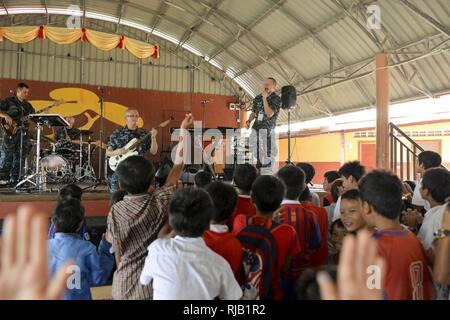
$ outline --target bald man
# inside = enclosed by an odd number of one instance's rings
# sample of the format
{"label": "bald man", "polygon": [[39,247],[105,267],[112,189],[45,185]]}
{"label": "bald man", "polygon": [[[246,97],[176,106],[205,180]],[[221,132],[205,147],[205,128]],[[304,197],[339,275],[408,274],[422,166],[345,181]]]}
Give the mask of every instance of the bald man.
{"label": "bald man", "polygon": [[[148,134],[147,130],[138,127],[139,113],[136,109],[128,109],[125,114],[126,125],[122,128],[115,130],[111,135],[108,143],[108,147],[106,153],[107,158],[125,154],[129,151],[123,147],[134,138],[139,139]],[[138,154],[145,157],[148,151],[153,155],[157,154],[158,148],[156,137],[157,133],[156,129],[152,129],[151,133],[151,137],[149,137],[141,144],[137,147]],[[109,184],[109,191],[112,193],[119,189],[118,177],[116,173],[114,173]]]}

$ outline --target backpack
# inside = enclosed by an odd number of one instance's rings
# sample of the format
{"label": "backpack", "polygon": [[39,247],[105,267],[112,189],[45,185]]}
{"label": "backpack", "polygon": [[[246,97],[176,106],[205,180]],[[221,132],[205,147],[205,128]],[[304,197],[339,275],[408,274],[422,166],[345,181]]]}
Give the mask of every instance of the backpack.
{"label": "backpack", "polygon": [[245,226],[236,236],[243,246],[243,263],[242,261],[243,291],[245,300],[265,300],[272,299],[274,295],[272,284],[272,280],[275,275],[275,268],[277,257],[277,248],[276,243],[271,231],[280,225],[272,220],[272,225],[270,230],[262,226],[247,225],[251,217],[246,217]]}
{"label": "backpack", "polygon": [[[292,220],[291,208],[287,207],[288,212],[287,217],[288,221],[286,223],[294,227],[296,231],[298,236],[303,236],[303,243],[305,243],[307,251],[311,253],[321,248],[322,244],[321,233],[320,226],[316,215],[314,212],[308,211],[304,208],[302,208],[302,213],[299,212],[299,208],[295,209],[297,218],[302,214],[304,223],[303,228],[300,227],[300,222],[298,218],[296,220],[294,224]],[[309,233],[309,239],[307,238]]]}

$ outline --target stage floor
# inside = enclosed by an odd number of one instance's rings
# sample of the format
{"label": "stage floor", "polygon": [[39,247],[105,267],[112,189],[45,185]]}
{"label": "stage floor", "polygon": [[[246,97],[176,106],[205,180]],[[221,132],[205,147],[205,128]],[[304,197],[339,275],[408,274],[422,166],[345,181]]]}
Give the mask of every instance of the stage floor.
{"label": "stage floor", "polygon": [[[16,191],[13,189],[0,188],[0,219],[2,219],[8,214],[16,211],[19,206],[24,205],[30,205],[36,208],[36,210],[50,216],[56,200],[58,189],[59,191],[60,186],[54,186],[49,188],[53,192],[21,191]],[[106,217],[109,211],[110,207],[109,203],[110,195],[107,189],[106,185],[78,185],[83,189],[85,189],[83,193],[82,202],[85,208],[85,215],[88,217]]]}

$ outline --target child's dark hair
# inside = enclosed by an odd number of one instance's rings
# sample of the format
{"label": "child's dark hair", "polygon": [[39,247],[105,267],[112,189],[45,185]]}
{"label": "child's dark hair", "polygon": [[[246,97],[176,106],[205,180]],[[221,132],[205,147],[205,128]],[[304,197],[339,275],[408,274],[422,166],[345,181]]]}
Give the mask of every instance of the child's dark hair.
{"label": "child's dark hair", "polygon": [[51,220],[55,227],[56,232],[67,233],[76,233],[78,230],[82,221],[83,221],[85,212],[84,208],[79,200],[73,198],[71,199],[63,200],[57,203],[53,210]]}
{"label": "child's dark hair", "polygon": [[282,168],[277,172],[277,176],[283,181],[286,187],[286,198],[290,200],[297,200],[304,189],[305,185],[305,174],[302,169],[296,166],[291,165],[287,165]]}
{"label": "child's dark hair", "polygon": [[315,171],[314,167],[310,164],[308,163],[301,162],[297,164],[297,168],[298,167],[304,171],[305,175],[305,183],[308,184],[312,181],[315,175]]}
{"label": "child's dark hair", "polygon": [[374,170],[362,178],[359,184],[359,188],[361,201],[366,202],[373,207],[376,212],[386,218],[393,220],[397,219],[400,215],[403,206],[402,197],[402,184],[398,177],[391,172],[383,170]]}
{"label": "child's dark hair", "polygon": [[412,191],[414,191],[416,187],[416,183],[414,181],[406,180],[407,181],[403,181],[407,184],[408,184]]}
{"label": "child's dark hair", "polygon": [[233,175],[233,179],[235,186],[239,189],[244,192],[250,192],[252,187],[252,185],[258,176],[258,172],[255,166],[254,166],[250,164],[239,164],[235,169]]}
{"label": "child's dark hair", "polygon": [[202,189],[196,188],[186,188],[177,190],[174,195],[173,195],[169,205],[169,221],[176,234],[183,237],[188,237],[192,238],[201,237],[206,230],[208,229],[214,207],[213,201],[207,192]]}
{"label": "child's dark hair", "polygon": [[437,153],[433,151],[424,151],[419,154],[418,159],[419,165],[423,166],[425,170],[432,168],[440,167],[442,162],[442,160],[441,156]]}
{"label": "child's dark hair", "polygon": [[257,209],[260,214],[271,214],[279,208],[285,196],[285,192],[286,188],[283,182],[279,178],[272,176],[265,175],[257,178],[253,184],[251,192],[251,197]]}
{"label": "child's dark hair", "polygon": [[365,172],[365,167],[358,161],[351,161],[353,162],[348,162],[343,165],[339,170],[339,172],[340,176],[344,176],[345,178],[349,178],[351,175],[357,182],[364,176]]}
{"label": "child's dark hair", "polygon": [[139,156],[131,156],[120,163],[116,171],[119,178],[119,182],[120,188],[130,194],[139,194],[147,192],[152,182],[155,173],[153,165],[149,161],[143,157]]}
{"label": "child's dark hair", "polygon": [[335,282],[337,278],[337,270],[335,266],[323,266],[319,270],[313,269],[306,269],[299,278],[296,283],[295,289],[296,295],[297,300],[321,300],[320,290],[319,285],[317,281],[317,273],[321,271],[323,272],[327,272]]}
{"label": "child's dark hair", "polygon": [[217,181],[213,182],[206,187],[206,190],[212,199],[214,205],[214,209],[212,212],[212,220],[217,223],[227,221],[235,210],[237,203],[238,195],[234,187],[221,181]]}
{"label": "child's dark hair", "polygon": [[332,232],[335,227],[337,227],[341,229],[346,229],[341,219],[336,219],[338,220],[333,221],[330,227],[330,231]]}
{"label": "child's dark hair", "polygon": [[307,185],[298,198],[300,202],[310,202],[312,199],[311,192],[308,186]]}
{"label": "child's dark hair", "polygon": [[447,169],[443,168],[431,168],[425,172],[422,181],[422,188],[428,190],[432,198],[436,201],[443,204],[450,195],[450,173]]}
{"label": "child's dark hair", "polygon": [[339,172],[337,171],[328,171],[324,174],[324,178],[326,178],[329,184],[333,183],[336,180],[340,178]]}
{"label": "child's dark hair", "polygon": [[205,171],[201,170],[203,171],[198,171],[195,175],[194,179],[195,185],[199,188],[204,188],[209,184],[212,182],[212,178],[213,178],[212,174],[208,171]]}
{"label": "child's dark hair", "polygon": [[75,184],[70,184],[63,186],[59,191],[57,197],[57,201],[62,201],[66,200],[75,199],[81,201],[83,192],[81,188]]}
{"label": "child's dark hair", "polygon": [[330,191],[333,198],[333,202],[337,203],[339,196],[339,187],[342,187],[343,185],[343,181],[342,179],[338,179],[334,181],[331,186],[331,191]]}
{"label": "child's dark hair", "polygon": [[341,197],[341,200],[345,200],[345,199],[349,200],[353,200],[358,201],[360,200],[360,194],[359,190],[353,189],[351,190],[349,190],[343,193]]}
{"label": "child's dark hair", "polygon": [[112,206],[117,203],[123,200],[126,194],[127,194],[126,191],[122,190],[119,190],[111,194],[110,199],[110,206]]}

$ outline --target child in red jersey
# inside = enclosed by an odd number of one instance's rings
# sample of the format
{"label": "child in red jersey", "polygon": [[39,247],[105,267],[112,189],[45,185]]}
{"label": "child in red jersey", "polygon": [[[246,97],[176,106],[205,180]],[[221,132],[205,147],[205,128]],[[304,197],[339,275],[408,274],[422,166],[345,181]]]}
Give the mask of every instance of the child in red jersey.
{"label": "child in red jersey", "polygon": [[[281,274],[282,270],[289,270],[291,258],[301,252],[298,242],[295,229],[291,226],[284,224],[279,224],[272,220],[273,213],[279,208],[284,197],[286,188],[281,180],[273,176],[259,176],[253,184],[251,194],[252,202],[256,205],[257,214],[254,216],[238,215],[234,221],[233,232],[240,240],[240,237],[251,237],[252,235],[248,227],[262,227],[270,232],[271,236],[275,243],[275,249],[271,252],[275,252],[276,261],[268,261],[274,267],[271,276],[271,288],[270,288],[272,299],[277,300],[283,298],[283,293],[281,287]],[[265,260],[262,264],[266,264]]]}
{"label": "child in red jersey", "polygon": [[433,292],[433,285],[425,251],[417,237],[410,231],[401,226],[399,219],[402,208],[402,186],[398,177],[388,171],[376,170],[363,177],[359,184],[362,209],[362,214],[368,225],[373,227],[377,230],[373,237],[377,240],[378,253],[385,260],[385,278],[382,284],[385,298],[392,300],[428,300],[432,298]]}
{"label": "child in red jersey", "polygon": [[236,237],[230,233],[227,224],[229,218],[234,211],[236,207],[238,195],[233,186],[217,181],[209,184],[206,188],[214,203],[214,209],[209,230],[204,233],[203,237],[208,247],[228,261],[234,274],[237,275],[243,256],[242,245]]}
{"label": "child in red jersey", "polygon": [[[298,200],[300,194],[305,188],[305,174],[303,170],[296,166],[288,165],[278,171],[277,176],[283,181],[286,186],[286,195],[281,205],[280,213],[276,216],[275,220],[280,223],[292,226],[296,231],[301,252],[292,258],[290,271],[284,276],[283,286],[285,291],[285,295],[293,298],[293,286],[304,269],[311,267],[311,257],[322,247],[322,240],[317,215],[313,212],[305,208]],[[323,243],[327,248],[327,242]],[[327,219],[326,212],[325,213],[325,219]],[[326,259],[326,253],[324,260]]]}
{"label": "child in red jersey", "polygon": [[311,253],[310,258],[310,267],[316,268],[320,267],[325,264],[328,256],[329,243],[328,242],[329,227],[328,218],[328,213],[325,208],[319,207],[309,200],[310,198],[310,192],[307,187],[300,195],[299,199],[305,209],[315,214],[320,230],[320,235],[322,240],[320,248]]}
{"label": "child in red jersey", "polygon": [[228,224],[231,229],[233,226],[234,220],[238,215],[242,214],[252,216],[256,214],[256,209],[254,205],[251,200],[250,193],[253,183],[258,176],[257,169],[253,166],[249,164],[239,164],[236,168],[233,174],[233,182],[236,187],[238,191],[238,197],[237,206],[234,213],[231,215]]}

